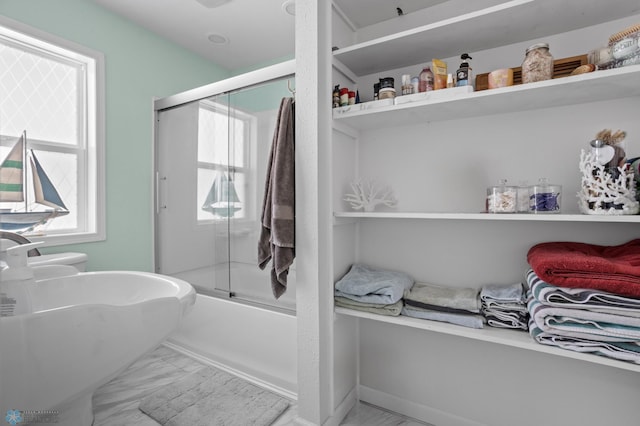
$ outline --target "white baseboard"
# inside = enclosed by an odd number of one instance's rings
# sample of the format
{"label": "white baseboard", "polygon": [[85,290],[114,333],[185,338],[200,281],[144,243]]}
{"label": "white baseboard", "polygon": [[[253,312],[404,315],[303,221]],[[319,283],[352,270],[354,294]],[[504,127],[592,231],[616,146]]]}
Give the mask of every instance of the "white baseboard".
{"label": "white baseboard", "polygon": [[[339,426],[352,408],[358,403],[356,387],[354,387],[335,409],[332,415],[325,420],[322,424],[322,426]],[[318,424],[298,417],[294,421],[295,425],[300,426],[318,426]]]}
{"label": "white baseboard", "polygon": [[293,401],[297,401],[297,394],[268,382],[265,381],[223,364],[205,357],[166,340],[163,345],[205,364],[215,367],[253,383],[261,387],[269,390]]}
{"label": "white baseboard", "polygon": [[487,425],[436,409],[432,407],[410,401],[361,385],[359,389],[360,400],[367,403],[431,424],[435,426],[487,426]]}
{"label": "white baseboard", "polygon": [[356,388],[354,387],[341,402],[335,409],[333,413],[323,424],[323,426],[339,426],[352,408],[356,405],[358,401],[357,392]]}

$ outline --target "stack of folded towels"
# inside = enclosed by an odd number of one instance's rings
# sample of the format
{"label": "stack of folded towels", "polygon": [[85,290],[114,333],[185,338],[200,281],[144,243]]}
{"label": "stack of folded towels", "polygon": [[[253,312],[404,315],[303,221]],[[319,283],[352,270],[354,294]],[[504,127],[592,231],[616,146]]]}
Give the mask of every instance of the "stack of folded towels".
{"label": "stack of folded towels", "polygon": [[529,314],[527,307],[527,302],[528,292],[526,286],[519,282],[511,285],[487,285],[482,288],[480,293],[480,297],[482,308],[482,313],[486,320],[488,325],[499,328],[528,330]]}
{"label": "stack of folded towels", "polygon": [[531,297],[528,307],[531,317],[529,326],[531,335],[540,343],[580,352],[590,353],[640,364],[640,238],[618,246],[604,246],[572,242],[552,242],[535,245],[529,251],[527,259],[531,268],[527,273],[527,282],[531,289]]}
{"label": "stack of folded towels", "polygon": [[354,264],[346,275],[335,284],[335,305],[341,307],[384,315],[396,316],[401,314],[403,304],[402,297],[414,285],[414,281],[407,273],[378,269],[360,264]]}
{"label": "stack of folded towels", "polygon": [[417,318],[446,322],[473,328],[483,328],[484,320],[480,312],[479,290],[470,288],[452,288],[423,283],[415,283],[411,289],[406,293],[404,299],[405,305],[402,311],[402,315]]}

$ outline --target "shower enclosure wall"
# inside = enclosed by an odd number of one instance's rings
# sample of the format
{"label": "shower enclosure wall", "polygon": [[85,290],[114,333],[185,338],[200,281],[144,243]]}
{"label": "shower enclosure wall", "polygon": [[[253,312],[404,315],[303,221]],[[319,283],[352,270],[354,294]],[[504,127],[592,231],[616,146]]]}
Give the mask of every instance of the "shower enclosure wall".
{"label": "shower enclosure wall", "polygon": [[214,84],[156,101],[156,213],[155,234],[156,272],[181,278],[191,283],[199,294],[232,299],[289,312],[295,311],[295,262],[289,273],[287,292],[277,300],[272,296],[270,282],[270,263],[264,271],[258,268],[257,249],[268,159],[274,132],[279,104],[282,98],[293,96],[294,75],[283,75],[273,78],[267,75],[265,81],[252,82],[243,77],[229,79],[219,85]]}

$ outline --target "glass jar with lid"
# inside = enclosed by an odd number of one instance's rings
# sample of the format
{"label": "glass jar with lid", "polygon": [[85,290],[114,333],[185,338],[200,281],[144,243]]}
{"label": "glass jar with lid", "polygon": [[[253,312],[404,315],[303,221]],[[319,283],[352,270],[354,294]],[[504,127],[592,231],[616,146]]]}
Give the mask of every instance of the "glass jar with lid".
{"label": "glass jar with lid", "polygon": [[560,213],[561,185],[552,184],[545,178],[540,178],[538,184],[531,187],[530,192],[530,212],[535,213]]}
{"label": "glass jar with lid", "polygon": [[522,64],[522,83],[529,83],[551,79],[553,77],[554,65],[554,59],[549,50],[549,45],[546,43],[537,43],[527,48],[526,51],[525,58]]}
{"label": "glass jar with lid", "polygon": [[517,187],[513,186],[507,186],[507,179],[501,179],[498,186],[492,186],[487,188],[486,207],[486,211],[489,213],[515,213],[517,210]]}

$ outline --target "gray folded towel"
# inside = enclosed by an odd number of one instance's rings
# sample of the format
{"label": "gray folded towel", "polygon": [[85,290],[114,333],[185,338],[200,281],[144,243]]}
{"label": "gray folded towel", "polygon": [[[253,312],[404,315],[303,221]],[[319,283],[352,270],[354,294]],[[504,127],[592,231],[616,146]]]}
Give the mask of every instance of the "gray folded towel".
{"label": "gray folded towel", "polygon": [[405,302],[409,303],[411,301],[433,306],[467,311],[473,313],[479,313],[481,308],[479,297],[479,290],[471,288],[458,288],[438,286],[431,284],[416,282],[407,294],[405,294]]}
{"label": "gray folded towel", "polygon": [[443,312],[410,307],[411,306],[404,306],[401,315],[422,319],[449,323],[476,329],[480,329],[484,327],[484,320],[481,315],[469,314],[459,314]]}
{"label": "gray folded towel", "polygon": [[495,311],[485,312],[484,316],[487,321],[487,324],[493,327],[503,328],[518,329],[528,330],[528,326],[529,314],[526,315],[514,313],[506,313]]}
{"label": "gray folded towel", "polygon": [[360,264],[354,264],[348,273],[335,284],[335,295],[364,303],[391,304],[398,302],[406,291],[411,288],[414,282],[412,278],[405,273],[378,269]]}
{"label": "gray folded towel", "polygon": [[526,298],[525,296],[526,292],[523,283],[519,282],[509,285],[504,285],[492,284],[486,285],[481,289],[480,296],[481,300],[488,302],[492,301],[507,302],[526,304]]}
{"label": "gray folded towel", "polygon": [[335,299],[335,306],[347,308],[360,311],[390,316],[396,316],[400,315],[403,305],[402,299],[392,304],[379,304],[358,302],[347,298],[336,296]]}
{"label": "gray folded towel", "polygon": [[258,266],[263,270],[272,258],[271,280],[272,292],[277,300],[286,290],[288,271],[295,258],[295,140],[294,107],[293,98],[283,98],[281,101],[269,158],[266,178],[261,221],[261,233],[258,244]]}

